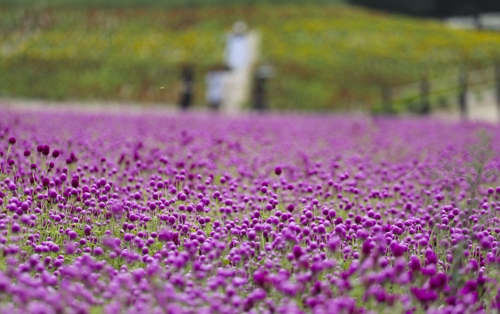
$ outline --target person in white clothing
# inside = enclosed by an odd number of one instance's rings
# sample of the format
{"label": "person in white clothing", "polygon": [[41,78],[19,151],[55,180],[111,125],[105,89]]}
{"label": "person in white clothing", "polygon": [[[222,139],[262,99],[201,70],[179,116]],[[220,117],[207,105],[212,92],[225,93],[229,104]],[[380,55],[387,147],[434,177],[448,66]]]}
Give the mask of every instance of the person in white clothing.
{"label": "person in white clothing", "polygon": [[230,67],[231,71],[236,71],[243,68],[247,67],[249,63],[248,49],[249,47],[247,32],[248,28],[245,22],[239,21],[233,25],[233,29],[232,33],[228,36],[226,45],[225,54],[225,58],[226,64]]}
{"label": "person in white clothing", "polygon": [[227,76],[227,92],[223,100],[224,110],[228,113],[232,113],[236,112],[242,107],[246,97],[248,87],[247,78],[251,69],[251,63],[252,63],[250,51],[251,47],[251,37],[248,31],[248,27],[246,23],[242,21],[238,21],[232,26],[232,31],[227,38],[224,59],[230,71]]}
{"label": "person in white clothing", "polygon": [[206,75],[205,78],[207,90],[206,91],[206,100],[212,110],[217,111],[220,107],[223,101],[226,88],[227,73],[227,69],[225,66],[221,65],[212,67]]}

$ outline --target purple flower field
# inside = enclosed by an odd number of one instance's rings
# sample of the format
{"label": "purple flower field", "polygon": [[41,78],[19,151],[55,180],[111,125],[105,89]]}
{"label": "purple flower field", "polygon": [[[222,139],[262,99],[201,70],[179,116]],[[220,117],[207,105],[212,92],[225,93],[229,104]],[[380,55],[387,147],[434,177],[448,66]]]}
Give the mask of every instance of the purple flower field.
{"label": "purple flower field", "polygon": [[500,233],[499,127],[474,123],[453,124],[431,119],[376,119],[323,116],[244,116],[231,118],[197,114],[171,115],[121,115],[2,111],[0,115],[0,313],[420,313],[496,313],[500,307],[498,242]]}

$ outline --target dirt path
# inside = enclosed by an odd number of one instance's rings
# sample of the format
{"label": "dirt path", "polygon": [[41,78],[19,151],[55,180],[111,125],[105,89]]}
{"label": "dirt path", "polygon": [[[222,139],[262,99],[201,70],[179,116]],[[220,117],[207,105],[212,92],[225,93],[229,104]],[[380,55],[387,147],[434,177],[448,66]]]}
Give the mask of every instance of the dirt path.
{"label": "dirt path", "polygon": [[[53,112],[64,112],[73,111],[89,113],[119,113],[123,114],[154,113],[174,113],[179,111],[178,106],[171,104],[150,104],[128,103],[98,102],[65,101],[61,102],[41,100],[21,99],[0,99],[0,115],[3,108],[4,109],[10,109],[28,111],[39,111],[41,110]],[[197,108],[194,111],[205,111],[207,110]]]}

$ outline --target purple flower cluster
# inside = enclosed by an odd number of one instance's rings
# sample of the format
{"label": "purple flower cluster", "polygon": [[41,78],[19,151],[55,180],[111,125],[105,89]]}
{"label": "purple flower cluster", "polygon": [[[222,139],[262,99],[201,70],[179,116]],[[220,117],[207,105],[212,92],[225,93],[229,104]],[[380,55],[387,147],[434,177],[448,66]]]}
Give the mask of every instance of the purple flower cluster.
{"label": "purple flower cluster", "polygon": [[468,123],[452,124],[426,119],[376,119],[310,116],[245,116],[229,118],[191,114],[172,116],[53,113],[4,111],[0,117],[0,313],[374,313],[491,313],[500,309],[499,278],[500,192],[498,146],[500,127]]}

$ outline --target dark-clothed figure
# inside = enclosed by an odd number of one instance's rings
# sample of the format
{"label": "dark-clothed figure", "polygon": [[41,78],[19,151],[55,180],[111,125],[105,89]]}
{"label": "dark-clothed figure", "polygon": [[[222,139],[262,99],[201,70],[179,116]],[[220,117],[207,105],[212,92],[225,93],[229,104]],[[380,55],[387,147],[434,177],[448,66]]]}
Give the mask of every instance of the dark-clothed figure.
{"label": "dark-clothed figure", "polygon": [[254,80],[253,95],[254,109],[258,111],[264,111],[268,108],[266,90],[267,81],[272,75],[272,67],[268,66],[259,66],[256,72]]}
{"label": "dark-clothed figure", "polygon": [[182,70],[181,79],[181,88],[179,104],[182,110],[187,110],[191,105],[194,89],[194,75],[192,67],[189,65],[184,65]]}

